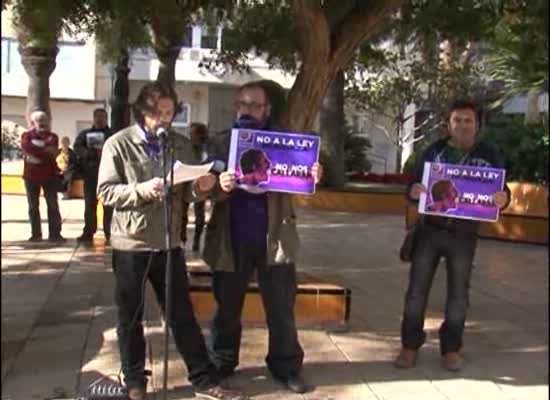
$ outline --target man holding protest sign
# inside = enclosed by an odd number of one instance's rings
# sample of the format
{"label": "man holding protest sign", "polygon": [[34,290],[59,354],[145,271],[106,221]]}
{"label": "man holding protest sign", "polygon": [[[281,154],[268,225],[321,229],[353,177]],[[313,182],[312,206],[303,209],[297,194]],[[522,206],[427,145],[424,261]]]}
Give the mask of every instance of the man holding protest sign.
{"label": "man holding protest sign", "polygon": [[[235,105],[236,113],[234,128],[242,129],[232,136],[228,130],[218,135],[214,153],[218,159],[227,163],[229,152],[229,170],[220,174],[219,185],[213,195],[216,201],[206,235],[204,258],[213,270],[213,289],[218,308],[212,323],[212,356],[222,376],[231,376],[238,364],[242,328],[241,318],[247,286],[255,270],[263,301],[269,333],[269,347],[266,363],[273,376],[293,392],[304,393],[307,389],[301,375],[304,354],[299,342],[295,322],[294,310],[297,282],[294,262],[299,245],[299,239],[296,228],[296,217],[288,190],[273,191],[274,178],[264,170],[268,163],[266,156],[256,157],[260,152],[248,150],[237,155],[236,140],[250,144],[250,149],[271,130],[272,100],[262,82],[251,82],[238,89]],[[321,179],[322,170],[316,155],[306,175],[313,187]],[[246,177],[252,171],[261,172],[261,179],[253,179]],[[295,149],[298,143],[294,141],[291,147]]]}
{"label": "man holding protest sign", "polygon": [[[489,187],[492,192],[484,196],[491,200],[486,203],[471,204],[468,193],[460,193],[453,185],[445,184],[453,200],[450,207],[439,207],[427,206],[419,221],[415,233],[409,284],[405,299],[404,313],[401,328],[402,349],[395,362],[397,368],[410,368],[415,365],[417,352],[425,341],[424,320],[428,297],[435,272],[441,256],[445,256],[447,265],[447,300],[444,321],[439,330],[440,346],[443,367],[451,371],[459,371],[464,363],[460,353],[468,303],[468,291],[470,283],[472,264],[476,250],[479,222],[484,215],[493,213],[498,219],[498,209],[506,208],[510,200],[510,192],[504,183],[504,163],[497,151],[479,138],[479,118],[477,106],[473,103],[459,100],[450,109],[447,138],[439,140],[427,148],[417,164],[415,182],[409,187],[408,196],[411,201],[420,201],[421,211],[429,196],[436,203],[439,199],[438,190],[442,180],[437,181],[428,189],[424,183],[430,173],[444,174],[450,171],[451,175],[458,173],[463,180],[471,179],[468,185],[464,184],[468,189]],[[441,163],[452,164],[455,168],[443,169]],[[476,179],[480,182],[471,184]],[[477,184],[484,181],[485,185]]]}

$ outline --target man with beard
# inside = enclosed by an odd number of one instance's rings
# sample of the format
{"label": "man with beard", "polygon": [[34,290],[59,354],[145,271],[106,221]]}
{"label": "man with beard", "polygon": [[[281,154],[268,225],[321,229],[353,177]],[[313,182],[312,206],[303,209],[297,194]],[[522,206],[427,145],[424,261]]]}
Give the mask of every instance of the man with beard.
{"label": "man with beard", "polygon": [[[181,227],[183,197],[191,202],[207,194],[214,186],[216,178],[210,174],[198,178],[191,183],[185,183],[174,186],[168,198],[172,203],[172,222],[168,227],[165,223],[163,201],[164,195],[163,178],[168,172],[168,167],[163,172],[161,161],[162,143],[158,135],[160,130],[167,131],[176,113],[177,97],[173,89],[158,82],[151,82],[142,88],[133,106],[136,123],[110,137],[104,145],[99,172],[98,195],[104,204],[115,208],[112,223],[112,263],[115,280],[115,297],[118,313],[118,335],[122,367],[130,400],[144,400],[146,391],[145,364],[145,341],[142,322],[145,282],[149,280],[163,312],[166,304],[165,289],[166,258],[171,253],[172,284],[171,315],[164,316],[172,331],[176,347],[187,366],[188,376],[198,398],[228,400],[242,400],[248,398],[236,392],[223,389],[219,384],[219,378],[215,367],[210,360],[201,330],[196,320],[190,298],[186,266],[179,240]],[[174,159],[184,163],[191,163],[191,149],[183,137],[169,132],[167,153],[172,153]],[[165,240],[165,231],[170,228],[173,243],[168,248]]]}
{"label": "man with beard", "polygon": [[[212,284],[217,305],[217,310],[211,325],[212,341],[211,354],[223,378],[232,375],[238,365],[242,330],[241,317],[247,287],[252,275],[256,272],[269,332],[269,347],[266,363],[273,377],[284,384],[290,390],[299,393],[307,392],[307,388],[301,375],[304,354],[299,342],[295,322],[294,308],[297,288],[295,263],[299,242],[296,226],[296,217],[290,195],[285,193],[266,192],[256,186],[245,189],[237,188],[233,170],[220,173],[218,190],[212,215],[207,229],[204,253],[204,260],[213,270]],[[265,87],[259,82],[251,82],[240,87],[236,95],[234,128],[272,130],[271,118],[272,104]],[[217,159],[227,162],[231,131],[218,134],[215,153]],[[320,164],[315,164],[312,174],[316,183],[321,179],[322,171]]]}

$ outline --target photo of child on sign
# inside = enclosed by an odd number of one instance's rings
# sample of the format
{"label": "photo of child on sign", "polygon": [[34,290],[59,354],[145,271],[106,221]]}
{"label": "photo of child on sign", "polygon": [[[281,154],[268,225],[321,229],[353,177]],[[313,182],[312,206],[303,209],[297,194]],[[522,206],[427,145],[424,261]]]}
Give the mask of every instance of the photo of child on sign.
{"label": "photo of child on sign", "polygon": [[271,162],[263,150],[253,148],[242,152],[239,163],[242,175],[238,180],[239,184],[254,186],[256,186],[262,183],[268,183],[270,179]]}
{"label": "photo of child on sign", "polygon": [[450,180],[445,179],[437,181],[432,185],[431,190],[431,195],[433,202],[427,205],[426,209],[429,211],[444,212],[456,209],[458,204],[459,200],[460,193]]}

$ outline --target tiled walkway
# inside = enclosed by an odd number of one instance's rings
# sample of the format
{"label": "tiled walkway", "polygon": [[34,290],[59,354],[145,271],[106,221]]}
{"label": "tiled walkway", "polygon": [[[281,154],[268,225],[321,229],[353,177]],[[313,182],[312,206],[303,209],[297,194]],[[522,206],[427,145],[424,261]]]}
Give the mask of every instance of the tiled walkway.
{"label": "tiled walkway", "polygon": [[[264,366],[267,338],[266,329],[250,328],[244,330],[240,372],[230,383],[242,387],[257,399],[364,400],[376,399],[539,400],[548,399],[548,254],[547,247],[481,240],[472,279],[471,304],[465,335],[466,368],[458,374],[446,372],[439,365],[437,331],[444,307],[445,285],[444,263],[434,282],[426,324],[430,334],[415,370],[395,370],[390,363],[399,347],[399,326],[409,267],[398,260],[397,252],[404,233],[403,217],[299,210],[299,225],[303,247],[299,269],[353,289],[350,331],[343,334],[301,329],[300,338],[306,353],[304,375],[318,389],[305,395],[290,395],[270,379]],[[113,283],[109,257],[98,237],[95,249],[84,249],[76,246],[74,239],[82,230],[83,205],[81,199],[61,202],[64,236],[71,239],[64,247],[30,246],[23,241],[29,236],[25,198],[21,196],[2,196],[2,399],[19,400],[75,398],[79,390],[98,377],[118,373],[119,361],[112,293]],[[151,398],[162,399],[162,329],[155,301],[149,301],[146,310],[149,366],[154,371],[150,387]],[[172,344],[170,356],[169,399],[193,398],[184,366]]]}

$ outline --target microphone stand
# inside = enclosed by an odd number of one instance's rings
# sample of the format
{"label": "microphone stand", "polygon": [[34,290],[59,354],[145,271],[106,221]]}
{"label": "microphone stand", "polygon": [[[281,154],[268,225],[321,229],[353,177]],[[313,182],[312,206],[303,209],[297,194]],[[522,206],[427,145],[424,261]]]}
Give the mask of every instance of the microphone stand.
{"label": "microphone stand", "polygon": [[[171,288],[172,272],[172,255],[171,250],[172,246],[171,229],[171,221],[172,207],[171,196],[173,185],[174,173],[173,168],[174,164],[173,159],[173,150],[170,151],[170,165],[167,169],[167,158],[169,150],[172,146],[169,146],[170,141],[168,132],[164,131],[159,133],[161,146],[161,169],[163,172],[163,202],[165,226],[166,231],[165,234],[166,260],[165,273],[165,307],[164,348],[163,387],[163,400],[167,399],[168,362],[169,327],[171,319],[171,310],[172,306],[171,301],[172,292]],[[168,186],[168,172],[170,176],[170,183]]]}

